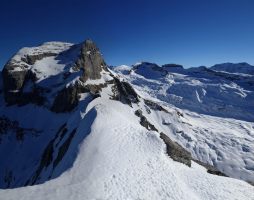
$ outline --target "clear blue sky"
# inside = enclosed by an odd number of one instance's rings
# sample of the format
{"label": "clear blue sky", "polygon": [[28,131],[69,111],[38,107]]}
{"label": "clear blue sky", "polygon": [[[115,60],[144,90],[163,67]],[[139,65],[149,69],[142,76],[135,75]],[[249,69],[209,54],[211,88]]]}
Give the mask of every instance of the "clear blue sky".
{"label": "clear blue sky", "polygon": [[204,65],[210,66],[216,63],[229,62],[240,62],[245,61],[254,65],[254,0],[248,0],[135,0],[88,0],[71,0],[67,1],[63,0],[0,0],[0,68],[20,48],[26,46],[34,46],[46,41],[65,41],[77,43],[87,38],[93,39],[98,45],[104,55],[106,62],[110,65],[133,64],[139,61],[152,61],[160,64],[169,63],[179,63],[187,67]]}

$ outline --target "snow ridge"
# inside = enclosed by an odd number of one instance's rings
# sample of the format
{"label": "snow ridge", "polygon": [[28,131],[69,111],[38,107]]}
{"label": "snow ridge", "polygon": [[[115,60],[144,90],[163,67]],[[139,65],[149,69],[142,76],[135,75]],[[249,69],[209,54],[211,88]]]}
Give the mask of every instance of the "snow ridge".
{"label": "snow ridge", "polygon": [[[52,199],[56,200],[107,199],[193,199],[197,200],[206,199],[254,199],[253,186],[248,183],[254,181],[254,127],[252,121],[254,114],[253,99],[253,76],[249,74],[235,74],[216,71],[203,67],[185,70],[182,66],[173,64],[161,66],[151,63],[139,63],[133,66],[108,67],[104,61],[99,50],[90,39],[78,45],[68,43],[50,42],[37,47],[21,49],[7,64],[2,74],[5,81],[1,88],[4,92],[0,93],[0,188],[0,199],[9,200],[37,200]],[[188,163],[184,164],[170,155],[170,146],[165,142],[165,138],[184,151]],[[195,159],[214,166],[229,177],[211,174]],[[42,96],[40,103],[28,100],[37,95]],[[5,85],[14,80],[12,87],[16,88],[15,92]],[[15,98],[22,100],[19,104],[15,103]],[[14,104],[7,103],[14,98]],[[9,92],[12,96],[7,99]]]}

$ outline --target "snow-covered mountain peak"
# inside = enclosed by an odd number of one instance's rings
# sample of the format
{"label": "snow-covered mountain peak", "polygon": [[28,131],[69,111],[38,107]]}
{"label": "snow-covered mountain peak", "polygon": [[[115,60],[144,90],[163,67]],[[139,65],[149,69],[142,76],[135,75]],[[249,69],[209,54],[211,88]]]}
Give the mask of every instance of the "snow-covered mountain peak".
{"label": "snow-covered mountain peak", "polygon": [[[36,47],[25,47],[19,50],[9,61],[10,63],[18,65],[30,65],[34,63],[36,61],[31,57],[35,56],[39,57],[40,56],[47,56],[59,54],[61,52],[65,51],[74,45],[70,43],[58,42],[46,42],[41,45]],[[21,70],[17,65],[13,70]]]}
{"label": "snow-covered mountain peak", "polygon": [[253,117],[253,93],[252,76],[234,75],[205,68],[185,69],[179,65],[172,64],[161,66],[151,63],[145,62],[130,66],[108,67],[100,51],[93,41],[88,40],[79,44],[52,42],[30,49],[21,50],[18,54],[20,61],[8,62],[2,72],[3,84],[0,89],[0,122],[0,189],[0,197],[6,200],[14,200],[22,198],[27,200],[58,199],[68,200],[95,199],[209,199],[254,199],[253,188],[248,182],[253,183],[253,164],[254,140],[253,123],[249,122]]}
{"label": "snow-covered mountain peak", "polygon": [[21,104],[34,103],[38,105],[43,105],[50,106],[58,94],[60,92],[73,85],[102,84],[111,79],[105,63],[99,50],[91,40],[86,40],[85,42],[76,45],[68,43],[58,42],[48,42],[41,45],[42,46],[27,48],[22,48],[4,67],[2,75],[3,75],[3,87],[5,95],[4,96],[7,104]]}
{"label": "snow-covered mountain peak", "polygon": [[160,67],[160,66],[155,63],[146,62],[142,61],[144,62],[139,62],[134,65],[133,64],[134,68],[138,69],[139,68],[147,68],[147,69],[151,68],[156,70],[156,69]]}
{"label": "snow-covered mountain peak", "polygon": [[160,66],[154,63],[144,62],[140,62],[142,63],[137,64],[134,66],[133,67],[133,71],[135,71],[135,73],[139,74],[145,77],[146,78],[150,79],[151,78],[159,78],[165,76],[167,73],[167,71]]}
{"label": "snow-covered mountain peak", "polygon": [[254,66],[251,65],[245,62],[241,62],[243,63],[227,63],[217,64],[211,67],[210,69],[217,71],[222,71],[232,73],[240,73],[245,74],[254,75]]}

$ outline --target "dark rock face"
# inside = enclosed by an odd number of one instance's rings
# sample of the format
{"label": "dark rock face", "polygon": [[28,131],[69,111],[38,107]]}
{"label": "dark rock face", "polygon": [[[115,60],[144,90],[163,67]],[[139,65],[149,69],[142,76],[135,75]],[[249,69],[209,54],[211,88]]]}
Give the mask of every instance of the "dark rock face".
{"label": "dark rock face", "polygon": [[[79,58],[76,62],[74,67],[73,67],[76,71],[83,70],[83,74],[80,78],[80,81],[84,82],[89,79],[95,80],[102,78],[100,73],[103,69],[107,70],[106,64],[102,57],[101,53],[94,43],[90,40],[86,40],[81,48],[81,54]],[[106,87],[106,84],[91,85],[82,86],[78,83],[74,85],[67,88],[62,89],[58,94],[55,99],[51,110],[55,112],[69,112],[73,110],[78,104],[79,100],[79,93],[89,92],[94,95],[97,95],[101,89],[101,88]]]}
{"label": "dark rock face", "polygon": [[99,93],[102,89],[103,88],[107,86],[107,83],[102,84],[94,85],[89,84],[84,87],[88,89],[86,90],[89,90],[90,93],[94,95],[99,95]]}
{"label": "dark rock face", "polygon": [[[217,169],[216,168],[216,167],[210,165],[202,162],[198,160],[193,159],[191,155],[191,153],[186,150],[180,145],[176,142],[172,141],[167,135],[162,132],[160,134],[160,138],[163,140],[166,145],[167,154],[175,161],[182,163],[190,167],[191,167],[191,160],[195,161],[196,162],[206,168],[208,173],[221,176],[227,176],[222,172]],[[152,130],[158,132],[158,130],[154,125],[150,123],[144,115],[143,115],[141,110],[136,110],[134,114],[140,118],[140,124],[148,130]]]}
{"label": "dark rock face", "polygon": [[191,158],[191,153],[186,150],[177,143],[172,141],[168,136],[161,132],[160,134],[160,138],[163,140],[166,145],[167,149],[167,154],[175,161],[180,162],[190,167],[191,167],[191,162],[192,156]]}
{"label": "dark rock face", "polygon": [[[181,146],[177,143],[172,141],[169,137],[162,132],[160,134],[160,138],[163,140],[166,145],[167,149],[167,154],[175,161],[180,162],[190,167],[192,158],[191,153],[186,150]],[[145,116],[144,117],[141,110],[136,110],[134,114],[140,118],[140,124],[148,130],[152,130],[158,132],[158,128],[157,130],[154,125],[149,122]]]}
{"label": "dark rock face", "polygon": [[32,65],[38,60],[40,60],[46,57],[55,56],[58,54],[50,52],[46,52],[44,53],[32,55],[26,55],[26,57],[21,59],[23,60],[22,61],[26,62],[27,64]]}
{"label": "dark rock face", "polygon": [[161,106],[154,102],[146,99],[144,99],[144,102],[150,109],[159,111],[163,111],[167,113],[169,112]]}
{"label": "dark rock face", "polygon": [[112,99],[121,101],[121,102],[129,104],[131,107],[131,103],[138,103],[139,101],[138,96],[134,89],[132,87],[128,82],[120,81],[118,78],[114,77],[114,87],[113,85],[112,90],[114,94],[114,97],[113,95]]}
{"label": "dark rock face", "polygon": [[25,81],[26,76],[27,72],[27,70],[21,71],[11,71],[6,67],[5,66],[2,72],[3,77],[4,91],[15,90],[20,90],[22,88]]}
{"label": "dark rock face", "polygon": [[86,40],[83,45],[82,45],[80,58],[77,60],[76,65],[75,67],[83,70],[83,74],[81,78],[80,79],[84,82],[89,79],[93,79],[92,80],[101,78],[101,74],[100,73],[102,69],[102,68],[106,67],[106,64],[102,57],[102,56],[99,50],[94,43],[90,40]]}
{"label": "dark rock face", "polygon": [[107,84],[91,85],[89,85],[83,86],[77,83],[76,84],[63,89],[58,93],[55,99],[51,108],[51,112],[52,111],[57,113],[68,112],[72,111],[78,104],[80,96],[78,95],[81,93],[89,93],[93,96],[93,100],[94,99],[100,96],[99,93],[100,92],[102,88],[107,86]]}
{"label": "dark rock face", "polygon": [[198,160],[193,159],[193,161],[197,162],[197,163],[206,168],[208,173],[220,176],[223,176],[228,177],[227,175],[217,169],[213,166],[206,163],[202,162]]}
{"label": "dark rock face", "polygon": [[140,124],[148,130],[158,131],[153,124],[150,123],[145,116],[144,117],[141,110],[136,110],[135,113],[135,115],[139,117],[140,119]]}
{"label": "dark rock face", "polygon": [[[107,70],[106,64],[102,57],[101,53],[94,43],[90,40],[86,40],[83,44],[81,48],[81,54],[79,58],[76,62],[73,68],[77,71],[83,70],[83,74],[80,77],[80,81],[84,82],[89,79],[95,80],[102,78],[100,73],[103,69]],[[107,84],[89,85],[83,86],[77,83],[76,84],[67,88],[62,89],[58,94],[55,99],[51,110],[55,112],[69,112],[73,110],[78,104],[79,100],[79,93],[84,93],[89,92],[94,95],[97,95],[101,90],[101,88],[106,87]]]}
{"label": "dark rock face", "polygon": [[[46,57],[55,55],[57,54],[51,53],[42,53],[44,54],[32,55],[26,55],[25,57],[21,58],[22,61],[26,63],[27,64],[21,63],[16,63],[11,60],[4,66],[4,68],[2,72],[3,82],[3,87],[5,102],[9,105],[24,105],[30,103],[32,103],[38,105],[43,105],[45,100],[42,94],[44,92],[43,88],[39,87],[37,87],[35,83],[37,79],[36,75],[35,71],[34,73],[31,69],[28,69],[29,65],[33,65],[36,61]],[[32,87],[30,92],[24,92],[23,89],[25,86],[27,82],[29,82],[30,81],[32,85],[31,87]],[[19,71],[14,69],[19,68]]]}
{"label": "dark rock face", "polygon": [[78,84],[75,84],[75,85],[62,89],[57,95],[51,108],[52,111],[57,113],[64,112],[69,112],[73,110],[77,105],[79,100],[79,93],[83,93],[88,92],[90,91],[86,88]]}
{"label": "dark rock face", "polygon": [[36,80],[36,74],[30,70],[25,69],[20,71],[12,71],[13,67],[17,67],[16,66],[12,66],[9,61],[2,71],[3,81],[3,86],[5,102],[9,105],[11,105],[16,104],[21,105],[29,103],[33,103],[38,105],[42,105],[44,100],[42,96],[40,94],[41,90],[39,88],[35,87],[34,87],[32,91],[28,93],[23,93],[23,88],[26,82],[30,81],[34,83]]}
{"label": "dark rock face", "polygon": [[[37,80],[36,73],[38,72],[33,72],[29,65],[33,65],[37,60],[40,60],[46,57],[60,55],[65,58],[65,54],[62,52],[58,54],[50,52],[45,52],[41,53],[29,55],[24,55],[21,59],[22,62],[11,59],[4,67],[2,72],[3,82],[3,89],[5,101],[8,105],[24,105],[30,103],[39,105],[43,105],[46,100],[44,97],[47,88],[43,89],[43,88],[37,86],[36,81]],[[80,81],[84,82],[89,79],[98,79],[102,77],[100,73],[103,69],[107,71],[106,63],[105,63],[99,50],[94,43],[90,40],[86,40],[82,45],[78,45],[74,48],[80,48],[81,53],[73,68],[74,68],[78,71],[83,71],[83,73],[80,77]],[[89,85],[85,88],[77,85],[62,89],[58,94],[55,100],[51,110],[55,112],[66,112],[70,111],[78,104],[79,96],[78,94],[82,92],[81,90],[87,90],[84,92],[90,92],[94,94],[98,93],[104,85]],[[70,77],[70,72],[65,72],[64,76],[65,80],[69,75]],[[30,92],[28,92],[23,89],[28,87]]]}
{"label": "dark rock face", "polygon": [[[48,53],[39,54],[35,55],[27,55],[21,59],[23,60],[22,61],[28,64],[27,65],[21,64],[18,65],[10,61],[5,65],[3,70],[2,73],[3,77],[4,89],[5,91],[14,90],[21,90],[27,80],[37,81],[36,80],[36,74],[32,72],[32,71],[28,69],[28,66],[29,65],[32,65],[38,60],[40,60],[46,57],[53,56],[57,54],[53,53],[48,52]],[[14,71],[16,70],[14,69],[18,67],[22,69],[23,70]]]}

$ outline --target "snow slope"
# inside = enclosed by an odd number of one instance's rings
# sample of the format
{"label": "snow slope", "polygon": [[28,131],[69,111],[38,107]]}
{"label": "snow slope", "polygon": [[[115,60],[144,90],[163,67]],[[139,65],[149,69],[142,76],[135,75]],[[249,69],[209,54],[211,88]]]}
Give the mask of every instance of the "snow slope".
{"label": "snow slope", "polygon": [[250,65],[247,63],[224,63],[222,64],[218,64],[211,67],[210,69],[217,71],[222,71],[232,73],[236,73],[249,74],[254,75],[254,66]]}
{"label": "snow slope", "polygon": [[127,73],[121,73],[122,67],[117,67],[113,69],[122,77],[131,82],[137,91],[145,98],[160,102],[160,104],[179,111],[182,115],[181,117],[162,114],[156,116],[152,119],[153,123],[162,128],[161,130],[169,134],[169,136],[182,145],[197,159],[215,166],[220,170],[229,176],[253,182],[254,178],[254,128],[253,119],[254,112],[253,108],[254,94],[251,86],[248,90],[238,85],[237,82],[230,81],[225,78],[219,78],[203,69],[191,69],[187,70],[181,69],[177,71],[167,73],[163,72],[159,75],[157,69],[155,73],[151,73],[151,68],[155,68],[153,63],[150,67],[147,63],[136,70],[135,68]]}
{"label": "snow slope", "polygon": [[[97,99],[90,103],[86,109],[80,113],[84,120],[86,115],[91,112],[96,113],[96,117],[91,127],[91,132],[79,146],[79,150],[77,158],[72,167],[58,178],[45,183],[41,185],[32,186],[9,190],[0,190],[0,194],[1,198],[6,200],[27,199],[91,199],[182,199],[254,199],[253,187],[245,182],[235,179],[208,174],[204,168],[194,162],[191,168],[170,159],[165,152],[165,146],[155,131],[148,131],[137,123],[132,109],[122,103],[107,99],[109,90],[105,89],[104,93],[101,98]],[[83,130],[86,123],[81,121],[77,132],[77,136],[84,134]]]}
{"label": "snow slope", "polygon": [[[187,109],[196,112],[222,117],[227,117],[249,121],[253,121],[254,115],[254,76],[250,75],[236,75],[231,76],[226,73],[217,72],[204,68],[180,69],[171,73],[171,69],[158,67],[162,71],[153,70],[154,64],[149,65],[145,64],[146,65],[141,64],[136,70],[131,70],[128,76],[126,76],[127,80],[132,82],[142,92],[148,93],[152,96],[183,109]],[[119,71],[118,67],[115,68],[116,72]]]}
{"label": "snow slope", "polygon": [[[89,41],[82,44],[75,45],[67,43],[51,42],[38,47],[21,49],[10,61],[10,71],[31,70],[36,76],[36,80],[25,81],[20,91],[26,93],[37,87],[41,89],[45,101],[42,105],[31,102],[10,105],[6,104],[4,87],[1,83],[0,102],[0,200],[42,200],[116,199],[224,199],[254,200],[253,186],[248,183],[254,181],[254,157],[254,127],[251,121],[253,114],[253,94],[252,75],[238,75],[200,68],[186,70],[177,65],[168,65],[163,68],[155,64],[145,63],[136,64],[134,68],[125,66],[109,69],[105,66],[93,66],[101,60],[99,50]],[[161,137],[161,132],[190,152],[195,159],[214,166],[230,177],[218,176],[210,173],[197,161],[191,160],[191,167],[169,157],[168,146]],[[82,83],[85,67],[89,67],[88,73],[92,72],[90,77]],[[71,105],[71,109],[51,109],[55,101],[65,108]],[[13,73],[11,77],[19,81],[20,74]],[[143,115],[138,117],[137,111]],[[230,104],[224,103],[230,100]]]}

